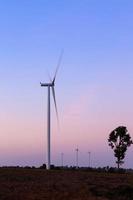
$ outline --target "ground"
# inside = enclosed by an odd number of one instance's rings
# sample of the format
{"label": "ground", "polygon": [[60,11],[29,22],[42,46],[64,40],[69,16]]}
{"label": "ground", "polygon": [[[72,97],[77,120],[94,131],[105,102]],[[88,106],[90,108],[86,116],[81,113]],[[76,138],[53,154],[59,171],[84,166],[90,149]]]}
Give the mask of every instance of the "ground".
{"label": "ground", "polygon": [[25,169],[17,168],[19,169],[9,168],[0,168],[0,200],[60,200],[133,200],[133,174],[124,174],[100,172],[79,171],[73,170],[74,171],[62,170],[53,170],[49,171],[41,169]]}

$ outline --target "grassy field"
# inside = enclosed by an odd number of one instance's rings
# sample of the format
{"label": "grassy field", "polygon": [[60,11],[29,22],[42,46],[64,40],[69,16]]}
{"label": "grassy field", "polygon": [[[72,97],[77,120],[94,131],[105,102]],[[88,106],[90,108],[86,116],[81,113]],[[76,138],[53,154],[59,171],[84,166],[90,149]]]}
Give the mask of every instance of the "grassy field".
{"label": "grassy field", "polygon": [[100,173],[96,172],[78,171],[70,171],[56,170],[58,171],[53,170],[49,171],[36,169],[25,169],[17,168],[19,169],[5,168],[0,168],[0,200],[46,200],[44,199],[51,200],[109,200],[133,200],[133,174]]}

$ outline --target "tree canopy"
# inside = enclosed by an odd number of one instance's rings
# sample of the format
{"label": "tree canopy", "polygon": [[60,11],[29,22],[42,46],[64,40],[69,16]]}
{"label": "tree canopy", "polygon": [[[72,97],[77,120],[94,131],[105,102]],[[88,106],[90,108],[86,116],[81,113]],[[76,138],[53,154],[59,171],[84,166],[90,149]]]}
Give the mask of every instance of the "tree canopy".
{"label": "tree canopy", "polygon": [[118,166],[118,168],[125,162],[122,160],[124,160],[127,149],[132,143],[133,145],[133,142],[132,142],[130,134],[128,132],[127,128],[124,126],[119,126],[110,133],[109,136],[108,142],[111,147],[114,151],[114,155],[117,159],[116,162]]}

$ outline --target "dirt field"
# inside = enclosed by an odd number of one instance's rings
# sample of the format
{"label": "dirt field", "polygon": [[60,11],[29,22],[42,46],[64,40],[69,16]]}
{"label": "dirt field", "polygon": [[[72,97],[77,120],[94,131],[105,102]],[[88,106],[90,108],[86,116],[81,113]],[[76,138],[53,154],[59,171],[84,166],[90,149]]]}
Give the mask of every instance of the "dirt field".
{"label": "dirt field", "polygon": [[46,200],[44,199],[51,200],[108,200],[106,199],[113,200],[133,200],[133,174],[119,174],[103,173],[79,171],[64,171],[60,170],[54,171],[55,170],[50,171],[35,169],[4,169],[0,168],[0,200]]}

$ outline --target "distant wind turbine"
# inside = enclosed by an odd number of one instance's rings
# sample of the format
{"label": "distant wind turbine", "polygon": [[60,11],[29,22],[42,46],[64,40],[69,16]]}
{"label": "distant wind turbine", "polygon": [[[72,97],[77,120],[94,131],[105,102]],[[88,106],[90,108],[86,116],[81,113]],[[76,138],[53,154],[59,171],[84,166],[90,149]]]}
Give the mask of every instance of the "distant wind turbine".
{"label": "distant wind turbine", "polygon": [[56,99],[55,92],[54,85],[55,87],[55,82],[57,74],[61,61],[63,53],[63,51],[62,51],[60,56],[58,62],[56,69],[55,74],[53,78],[53,79],[52,81],[50,77],[50,83],[42,83],[40,82],[41,87],[47,87],[48,89],[48,95],[47,110],[47,160],[46,167],[49,171],[51,163],[51,145],[50,141],[51,137],[51,113],[50,98],[50,88],[52,89],[52,93],[54,101],[56,113],[57,119],[59,123],[58,114]]}
{"label": "distant wind turbine", "polygon": [[79,150],[78,147],[75,149],[76,153],[76,167],[78,170],[78,154]]}
{"label": "distant wind turbine", "polygon": [[90,161],[91,157],[91,152],[89,150],[88,154],[89,158],[89,167],[91,167]]}
{"label": "distant wind turbine", "polygon": [[64,153],[61,153],[61,166],[63,169],[64,163]]}

